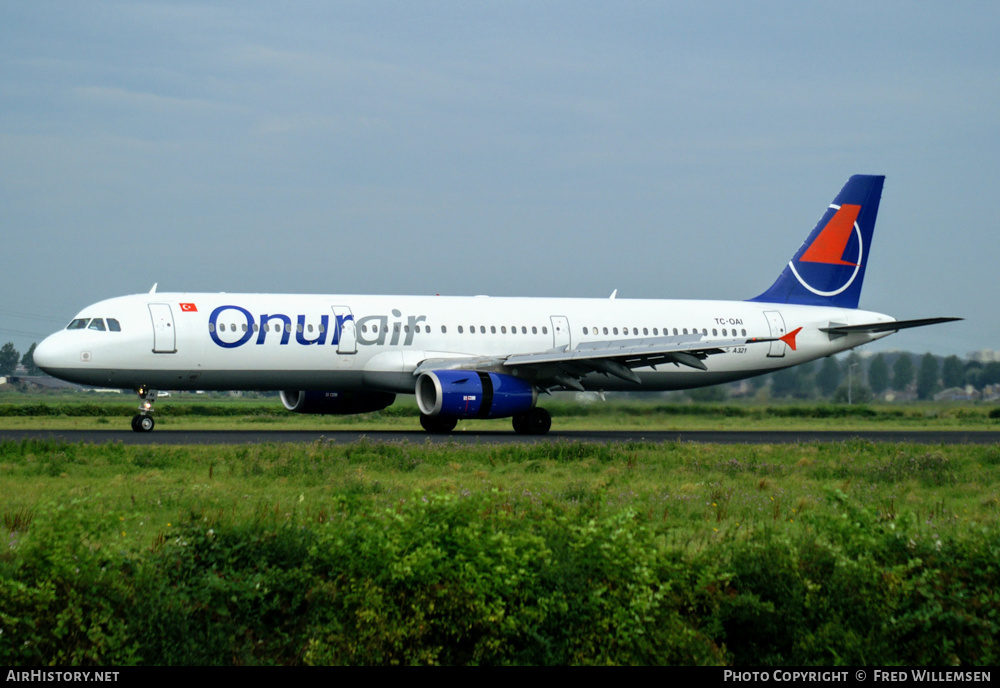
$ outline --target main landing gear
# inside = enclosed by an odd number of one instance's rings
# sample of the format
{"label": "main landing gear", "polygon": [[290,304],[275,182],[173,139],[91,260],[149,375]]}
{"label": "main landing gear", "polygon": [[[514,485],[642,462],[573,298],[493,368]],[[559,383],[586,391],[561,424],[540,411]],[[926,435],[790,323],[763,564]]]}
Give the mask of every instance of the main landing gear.
{"label": "main landing gear", "polygon": [[447,434],[454,430],[457,424],[457,418],[449,416],[430,416],[421,414],[420,419],[421,426],[429,433],[434,434]]}
{"label": "main landing gear", "polygon": [[[543,408],[533,408],[526,413],[514,415],[512,419],[513,430],[518,434],[525,435],[544,435],[551,429],[551,415]],[[457,424],[457,418],[452,416],[430,416],[421,414],[420,419],[421,426],[430,434],[446,434],[452,432]]]}
{"label": "main landing gear", "polygon": [[551,415],[545,409],[536,407],[523,414],[513,416],[512,421],[513,429],[517,434],[528,435],[544,435],[551,429]]}
{"label": "main landing gear", "polygon": [[136,391],[140,399],[139,413],[132,418],[131,425],[134,432],[149,432],[153,430],[155,426],[155,422],[152,416],[153,406],[157,396],[157,391],[149,389],[147,386],[141,386]]}

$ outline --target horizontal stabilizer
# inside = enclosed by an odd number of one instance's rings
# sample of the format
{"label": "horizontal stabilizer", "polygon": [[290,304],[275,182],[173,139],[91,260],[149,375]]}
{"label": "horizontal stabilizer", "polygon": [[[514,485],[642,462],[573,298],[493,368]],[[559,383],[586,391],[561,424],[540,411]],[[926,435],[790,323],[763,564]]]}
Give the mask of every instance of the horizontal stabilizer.
{"label": "horizontal stabilizer", "polygon": [[952,317],[939,317],[934,318],[921,319],[854,325],[845,325],[833,324],[829,327],[819,329],[820,331],[835,335],[846,335],[854,333],[876,333],[893,332],[905,329],[961,320],[964,318]]}

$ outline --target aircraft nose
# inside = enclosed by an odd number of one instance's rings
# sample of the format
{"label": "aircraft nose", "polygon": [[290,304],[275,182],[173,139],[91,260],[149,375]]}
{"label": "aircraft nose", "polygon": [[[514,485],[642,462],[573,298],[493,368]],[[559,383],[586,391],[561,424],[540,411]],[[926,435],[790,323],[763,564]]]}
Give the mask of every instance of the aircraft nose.
{"label": "aircraft nose", "polygon": [[51,374],[51,369],[58,367],[60,356],[60,345],[55,341],[58,335],[50,335],[37,345],[33,353],[33,361],[36,366],[47,373]]}

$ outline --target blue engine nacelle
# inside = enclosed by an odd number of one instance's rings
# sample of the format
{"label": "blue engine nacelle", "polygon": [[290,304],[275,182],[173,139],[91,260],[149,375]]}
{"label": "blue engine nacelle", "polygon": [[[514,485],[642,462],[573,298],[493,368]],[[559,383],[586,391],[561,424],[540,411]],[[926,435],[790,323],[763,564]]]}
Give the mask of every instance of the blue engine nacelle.
{"label": "blue engine nacelle", "polygon": [[365,413],[381,410],[391,405],[395,399],[395,394],[380,392],[334,392],[312,391],[282,390],[279,395],[286,410],[298,413],[313,414],[343,415]]}
{"label": "blue engine nacelle", "polygon": [[499,418],[524,413],[534,407],[537,400],[537,390],[532,384],[519,378],[503,374],[458,370],[437,370],[421,374],[416,383],[416,397],[420,412],[427,416],[442,416],[458,418]]}

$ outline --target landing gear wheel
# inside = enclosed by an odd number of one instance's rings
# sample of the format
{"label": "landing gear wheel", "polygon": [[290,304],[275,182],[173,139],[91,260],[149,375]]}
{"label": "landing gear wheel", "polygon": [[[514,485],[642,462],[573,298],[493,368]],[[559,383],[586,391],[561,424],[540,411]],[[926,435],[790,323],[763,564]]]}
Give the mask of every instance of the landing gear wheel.
{"label": "landing gear wheel", "polygon": [[151,389],[146,385],[141,385],[135,390],[140,399],[139,412],[132,418],[131,425],[134,432],[149,432],[153,430],[155,422],[152,416],[153,406],[157,398],[158,394],[157,390]]}
{"label": "landing gear wheel", "polygon": [[512,425],[516,434],[527,434],[526,419],[526,414],[520,414],[512,416]]}
{"label": "landing gear wheel", "polygon": [[428,432],[434,434],[447,434],[454,430],[457,424],[457,419],[453,417],[437,416],[430,416],[421,414],[420,419],[421,426]]}
{"label": "landing gear wheel", "polygon": [[544,435],[551,429],[551,416],[545,409],[539,408],[535,408],[523,414],[513,416],[512,421],[513,429],[517,434],[534,435]]}
{"label": "landing gear wheel", "polygon": [[137,414],[132,418],[131,425],[134,432],[151,432],[155,426],[155,422],[152,416],[143,414]]}

